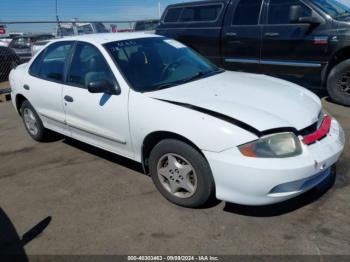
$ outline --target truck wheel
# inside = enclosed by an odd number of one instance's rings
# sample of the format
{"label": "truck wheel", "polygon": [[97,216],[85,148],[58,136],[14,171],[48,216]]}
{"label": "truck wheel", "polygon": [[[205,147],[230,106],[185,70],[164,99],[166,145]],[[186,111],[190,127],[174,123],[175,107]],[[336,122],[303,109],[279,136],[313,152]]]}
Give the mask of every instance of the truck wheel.
{"label": "truck wheel", "polygon": [[189,145],[181,141],[172,139],[167,139],[158,143],[151,152],[149,160],[151,177],[154,183],[159,192],[169,201],[181,206],[194,208],[202,206],[208,202],[213,197],[215,186],[210,167],[206,159],[195,149]]}
{"label": "truck wheel", "polygon": [[26,129],[28,133],[34,140],[39,141],[39,142],[44,141],[48,138],[49,134],[50,131],[44,128],[43,124],[40,118],[31,104],[30,104],[28,100],[24,101],[20,109],[21,115]]}
{"label": "truck wheel", "polygon": [[337,103],[348,106],[350,106],[350,59],[348,59],[340,63],[334,67],[333,68],[330,72],[327,82],[327,89],[330,96],[332,100],[333,100]]}

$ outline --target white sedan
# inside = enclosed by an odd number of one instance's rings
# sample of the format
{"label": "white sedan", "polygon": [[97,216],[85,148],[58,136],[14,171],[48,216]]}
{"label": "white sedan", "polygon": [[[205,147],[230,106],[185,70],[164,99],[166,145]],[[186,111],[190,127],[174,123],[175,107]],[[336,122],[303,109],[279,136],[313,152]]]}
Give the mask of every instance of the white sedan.
{"label": "white sedan", "polygon": [[38,141],[42,141],[53,131],[137,161],[143,164],[145,172],[150,174],[156,187],[166,199],[181,206],[192,207],[202,206],[212,197],[231,202],[249,205],[266,205],[290,199],[314,187],[331,175],[331,168],[337,162],[345,143],[344,133],[338,122],[322,110],[320,99],[310,92],[294,84],[267,76],[223,71],[190,49],[178,42],[167,38],[138,33],[86,35],[58,40],[51,43],[28,63],[19,66],[11,72],[10,81],[14,106],[22,117],[29,136]]}

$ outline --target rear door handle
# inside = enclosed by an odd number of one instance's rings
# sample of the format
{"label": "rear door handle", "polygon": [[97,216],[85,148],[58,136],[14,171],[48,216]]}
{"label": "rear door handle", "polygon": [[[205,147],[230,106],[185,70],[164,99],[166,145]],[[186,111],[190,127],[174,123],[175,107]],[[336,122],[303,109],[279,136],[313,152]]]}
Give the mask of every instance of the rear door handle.
{"label": "rear door handle", "polygon": [[22,86],[24,87],[23,88],[26,90],[30,90],[30,87],[26,84]]}
{"label": "rear door handle", "polygon": [[64,95],[64,100],[67,102],[72,102],[75,100],[70,96],[66,95],[65,97]]}
{"label": "rear door handle", "polygon": [[279,33],[275,32],[266,32],[264,35],[267,37],[278,37],[279,35]]}

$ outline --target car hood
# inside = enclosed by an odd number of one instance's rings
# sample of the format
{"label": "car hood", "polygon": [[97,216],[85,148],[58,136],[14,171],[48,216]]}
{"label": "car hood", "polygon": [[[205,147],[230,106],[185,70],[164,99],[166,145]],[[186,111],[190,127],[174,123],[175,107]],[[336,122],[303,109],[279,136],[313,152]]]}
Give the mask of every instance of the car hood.
{"label": "car hood", "polygon": [[271,129],[278,128],[291,127],[300,130],[313,124],[317,121],[321,108],[320,99],[315,95],[309,91],[299,86],[283,80],[263,75],[233,72],[224,72],[214,76],[205,78],[178,86],[153,92],[145,93],[149,97],[161,100],[189,105],[221,114],[244,123],[260,131],[265,131]]}

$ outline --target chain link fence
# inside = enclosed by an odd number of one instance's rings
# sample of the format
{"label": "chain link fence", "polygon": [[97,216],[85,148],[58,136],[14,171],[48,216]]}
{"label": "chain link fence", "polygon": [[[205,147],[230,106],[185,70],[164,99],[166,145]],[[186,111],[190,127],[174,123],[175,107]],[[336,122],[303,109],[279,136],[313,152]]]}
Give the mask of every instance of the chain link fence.
{"label": "chain link fence", "polygon": [[2,46],[0,46],[0,82],[3,82],[8,80],[8,77],[11,70],[21,63],[20,59],[16,53],[10,48]]}

